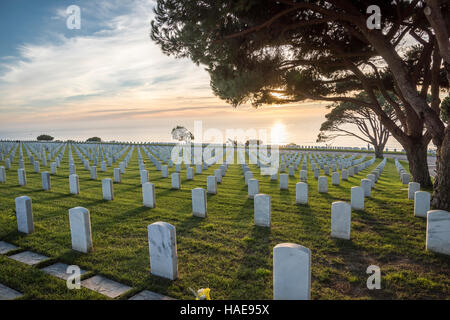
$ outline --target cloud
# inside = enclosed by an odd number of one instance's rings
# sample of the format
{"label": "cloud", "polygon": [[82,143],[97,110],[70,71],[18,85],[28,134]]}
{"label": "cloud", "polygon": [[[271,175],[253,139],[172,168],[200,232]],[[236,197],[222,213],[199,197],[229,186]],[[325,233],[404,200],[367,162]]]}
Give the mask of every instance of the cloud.
{"label": "cloud", "polygon": [[[192,91],[196,91],[194,95],[209,96],[215,100],[206,84],[210,80],[205,71],[188,60],[179,60],[163,55],[160,49],[149,39],[150,21],[153,15],[153,1],[133,1],[126,7],[120,6],[126,13],[115,15],[111,11],[119,5],[107,1],[95,2],[96,16],[101,17],[100,28],[92,34],[69,37],[59,34],[53,36],[54,42],[36,44],[24,43],[19,48],[19,56],[14,59],[0,59],[0,70],[4,70],[0,75],[0,112],[57,112],[73,107],[73,102],[90,101],[95,104],[100,98],[104,104],[106,98],[113,102],[119,100],[131,103],[136,100],[150,102],[166,98],[173,98],[175,94],[179,96],[192,96]],[[83,15],[88,17],[95,10],[88,2],[82,8]],[[65,9],[59,8],[55,13],[55,17],[64,17]]]}

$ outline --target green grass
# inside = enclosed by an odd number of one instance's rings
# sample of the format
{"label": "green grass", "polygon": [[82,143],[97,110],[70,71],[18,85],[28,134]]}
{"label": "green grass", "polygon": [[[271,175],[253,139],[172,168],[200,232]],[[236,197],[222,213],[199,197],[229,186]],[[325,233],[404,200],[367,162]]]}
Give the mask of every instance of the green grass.
{"label": "green grass", "polygon": [[[272,248],[279,243],[292,242],[308,247],[312,253],[312,299],[444,299],[450,297],[450,257],[425,251],[426,220],[413,217],[413,201],[407,200],[407,190],[401,183],[392,159],[388,160],[386,167],[370,198],[366,198],[366,211],[353,211],[351,241],[330,238],[331,202],[341,200],[350,201],[350,187],[357,185],[380,161],[336,187],[331,185],[330,176],[328,194],[317,193],[317,182],[308,166],[309,205],[295,204],[295,184],[299,179],[299,172],[290,178],[289,191],[279,191],[279,182],[272,182],[269,177],[260,177],[256,166],[250,165],[260,184],[260,192],[272,195],[272,225],[270,229],[253,226],[253,201],[248,199],[240,165],[231,165],[216,195],[208,195],[208,215],[206,219],[192,217],[191,209],[191,188],[206,187],[206,177],[213,174],[218,165],[211,167],[190,181],[185,180],[186,172],[182,170],[182,190],[170,190],[170,179],[164,179],[143,153],[151,181],[155,183],[157,208],[153,209],[143,207],[136,149],[121,184],[114,184],[115,200],[110,202],[102,200],[101,179],[112,176],[112,167],[105,174],[98,169],[98,181],[93,181],[73,151],[82,192],[77,196],[69,194],[68,177],[68,150],[57,175],[51,177],[52,191],[42,191],[40,174],[33,173],[33,169],[25,156],[28,185],[20,188],[17,183],[17,155],[11,170],[7,170],[7,183],[0,185],[0,239],[15,244],[22,250],[31,250],[48,256],[52,259],[33,268],[0,255],[0,282],[25,294],[24,299],[101,299],[105,297],[86,289],[68,291],[64,281],[48,276],[37,269],[58,262],[77,265],[91,272],[84,277],[99,274],[133,287],[133,291],[120,298],[125,300],[143,288],[180,299],[194,299],[188,288],[210,287],[212,299],[272,299]],[[177,236],[179,279],[172,282],[150,274],[147,226],[155,221],[165,221],[176,226]],[[77,253],[71,250],[68,210],[76,205],[90,209],[94,249],[90,254]],[[36,233],[25,235],[17,232],[14,198],[25,194],[32,198]],[[382,275],[382,290],[368,290],[366,285],[368,265],[379,265]],[[40,171],[51,170],[42,166]]]}

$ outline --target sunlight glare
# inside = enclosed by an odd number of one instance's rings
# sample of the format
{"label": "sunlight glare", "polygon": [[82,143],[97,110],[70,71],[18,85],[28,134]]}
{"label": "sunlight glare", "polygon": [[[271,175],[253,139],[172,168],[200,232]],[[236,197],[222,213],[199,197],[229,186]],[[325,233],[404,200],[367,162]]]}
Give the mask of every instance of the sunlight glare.
{"label": "sunlight glare", "polygon": [[272,126],[271,131],[271,143],[274,144],[283,145],[281,144],[286,144],[287,137],[287,133],[286,128],[284,124],[280,122],[277,122]]}

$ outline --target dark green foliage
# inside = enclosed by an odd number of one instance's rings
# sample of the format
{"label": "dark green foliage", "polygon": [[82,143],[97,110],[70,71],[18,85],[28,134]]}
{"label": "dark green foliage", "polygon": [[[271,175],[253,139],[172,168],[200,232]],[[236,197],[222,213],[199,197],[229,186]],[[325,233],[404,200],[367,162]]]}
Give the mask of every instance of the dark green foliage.
{"label": "dark green foliage", "polygon": [[[353,1],[351,10],[343,4],[314,0],[293,2],[289,1],[251,0],[230,1],[158,0],[155,12],[156,16],[152,24],[151,38],[160,46],[164,53],[180,58],[188,57],[196,63],[205,65],[211,77],[211,86],[214,93],[234,106],[248,102],[257,106],[263,104],[284,103],[347,93],[364,89],[359,80],[348,67],[347,59],[357,66],[368,62],[377,55],[366,41],[354,35],[345,28],[348,22],[343,19],[325,17],[309,8],[326,8],[338,16],[354,9],[355,16],[369,17],[366,13],[367,3],[363,1]],[[415,23],[426,23],[421,9],[404,2],[395,5],[383,0],[377,0],[369,4],[381,6],[383,24],[397,22],[398,12],[413,13],[412,18]],[[407,49],[406,59],[408,68],[414,68],[420,56],[421,46],[414,45]],[[387,89],[393,89],[392,75],[387,71],[379,69],[378,73],[382,78]],[[376,74],[370,68],[366,76],[375,78]],[[281,97],[271,93],[282,93]],[[419,71],[418,80],[423,75]]]}
{"label": "dark green foliage", "polygon": [[90,138],[89,138],[85,141],[88,142],[100,142],[102,141],[100,137],[92,137]]}
{"label": "dark green foliage", "polygon": [[39,135],[37,138],[38,141],[50,141],[54,140],[54,137],[51,136],[46,134],[41,134],[43,135]]}

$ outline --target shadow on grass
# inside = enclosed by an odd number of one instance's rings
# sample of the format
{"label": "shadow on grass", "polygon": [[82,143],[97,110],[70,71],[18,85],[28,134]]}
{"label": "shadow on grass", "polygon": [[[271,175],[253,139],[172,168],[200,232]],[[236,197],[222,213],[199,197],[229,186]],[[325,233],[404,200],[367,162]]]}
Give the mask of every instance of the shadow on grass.
{"label": "shadow on grass", "polygon": [[245,245],[242,258],[239,263],[239,269],[237,270],[236,277],[233,278],[229,287],[237,289],[230,291],[229,299],[244,299],[246,298],[237,294],[239,293],[246,292],[250,297],[264,290],[266,283],[265,279],[270,272],[272,266],[267,262],[271,255],[271,241],[270,239],[271,229],[265,227],[253,226],[249,237],[246,237],[244,241]]}
{"label": "shadow on grass", "polygon": [[[252,199],[247,198],[244,200],[246,201],[241,204],[240,209],[237,214],[234,218],[236,221],[248,223],[253,223],[254,204],[254,200]],[[240,198],[239,196],[236,196],[236,198]],[[239,200],[242,201],[241,199]]]}
{"label": "shadow on grass", "polygon": [[297,209],[296,214],[297,212],[300,216],[300,224],[302,225],[304,233],[305,232],[311,233],[315,233],[317,232],[322,233],[326,230],[322,228],[320,223],[316,217],[316,215],[312,208],[307,204],[296,204]]}

